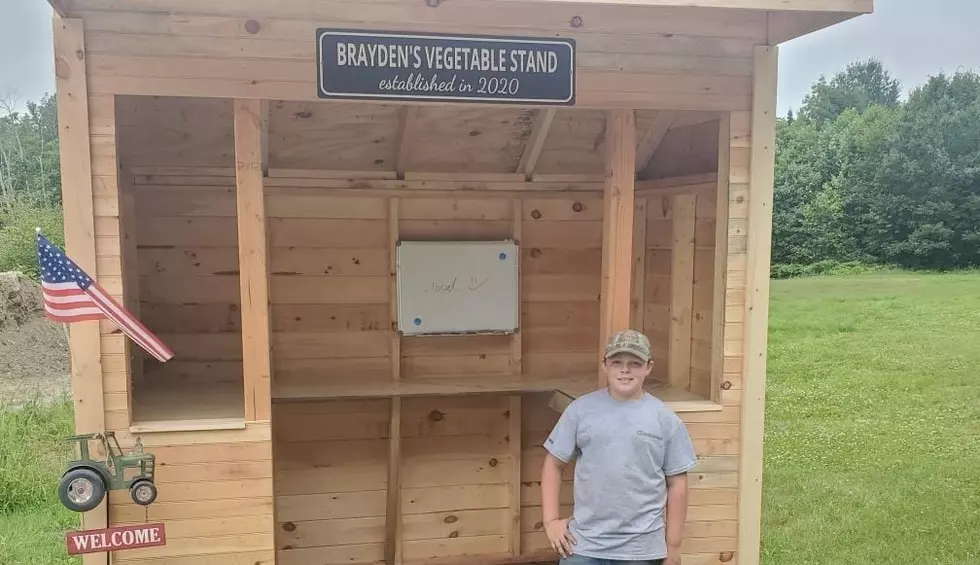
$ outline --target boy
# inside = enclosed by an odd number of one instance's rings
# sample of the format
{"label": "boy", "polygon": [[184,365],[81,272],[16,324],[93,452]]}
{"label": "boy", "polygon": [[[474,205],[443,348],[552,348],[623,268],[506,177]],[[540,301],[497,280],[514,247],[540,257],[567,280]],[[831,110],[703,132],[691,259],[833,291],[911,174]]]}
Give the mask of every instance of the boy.
{"label": "boy", "polygon": [[[608,386],[578,398],[567,407],[543,446],[548,452],[543,465],[541,484],[545,529],[552,547],[562,556],[562,565],[605,565],[618,562],[641,562],[653,565],[681,565],[680,549],[687,506],[687,473],[697,462],[691,439],[681,419],[659,400],[643,390],[644,381],[652,369],[650,343],[644,335],[634,330],[626,330],[611,336],[602,360]],[[559,499],[562,468],[577,455],[574,478],[574,511],[571,519],[559,519]]]}

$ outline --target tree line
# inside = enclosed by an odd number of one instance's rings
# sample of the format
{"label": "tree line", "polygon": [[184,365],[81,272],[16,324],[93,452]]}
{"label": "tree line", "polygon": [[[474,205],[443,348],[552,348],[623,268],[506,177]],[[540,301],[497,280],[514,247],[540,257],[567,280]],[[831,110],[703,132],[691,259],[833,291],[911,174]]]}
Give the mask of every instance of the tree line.
{"label": "tree line", "polygon": [[45,96],[38,100],[25,103],[26,111],[15,111],[16,101],[13,96],[0,97],[0,272],[14,270],[36,276],[35,227],[41,227],[52,242],[63,245],[63,227],[61,207],[60,151],[59,147],[56,99],[52,96]]}
{"label": "tree line", "polygon": [[790,275],[842,263],[891,266],[909,269],[947,270],[980,266],[980,75],[973,72],[934,75],[900,100],[900,86],[878,60],[855,61],[829,80],[822,78],[814,84],[795,117],[792,112],[777,122],[776,170],[773,228],[773,275]]}
{"label": "tree line", "polygon": [[[877,60],[856,61],[829,79],[816,80],[798,111],[777,119],[772,274],[779,277],[838,270],[849,267],[886,266],[908,269],[944,270],[980,267],[980,75],[974,72],[934,75],[901,98],[901,86]],[[35,275],[34,226],[41,226],[53,241],[62,244],[60,175],[56,100],[47,95],[38,102],[28,102],[26,112],[16,112],[11,101],[0,99],[0,270],[19,270]]]}

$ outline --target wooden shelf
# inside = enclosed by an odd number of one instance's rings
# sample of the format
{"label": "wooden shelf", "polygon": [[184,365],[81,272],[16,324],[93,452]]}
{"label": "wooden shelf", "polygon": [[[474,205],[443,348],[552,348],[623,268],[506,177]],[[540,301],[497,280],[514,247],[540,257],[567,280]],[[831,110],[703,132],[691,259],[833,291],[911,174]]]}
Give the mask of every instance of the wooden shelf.
{"label": "wooden shelf", "polygon": [[245,429],[243,384],[239,382],[213,383],[195,383],[181,380],[176,382],[164,379],[162,375],[149,374],[134,392],[132,403],[132,420],[129,430],[134,433]]}
{"label": "wooden shelf", "polygon": [[[360,380],[321,376],[276,381],[272,386],[272,400],[277,403],[325,400],[496,394],[552,393],[551,407],[560,412],[574,399],[597,388],[596,375],[578,374],[555,377],[516,376],[497,374],[470,374],[455,376],[440,376],[399,380]],[[186,381],[156,380],[149,374],[133,396],[133,418],[129,431],[137,433],[239,429],[245,428],[244,397],[241,383],[195,383]],[[676,412],[696,412],[720,410],[721,406],[686,391],[673,389],[657,381],[648,381],[645,390],[662,400]]]}
{"label": "wooden shelf", "polygon": [[[324,400],[492,394],[552,393],[558,396],[552,403],[556,409],[561,409],[574,399],[597,388],[596,375],[570,375],[559,377],[514,376],[497,374],[474,375],[464,375],[406,379],[398,381],[382,380],[371,381],[329,378],[309,378],[301,380],[281,380],[273,383],[272,400],[277,403],[288,402]],[[673,389],[657,381],[648,381],[644,388],[651,394],[659,398],[677,412],[713,411],[720,410],[721,406],[689,392]]]}
{"label": "wooden shelf", "polygon": [[[327,377],[273,382],[272,395],[274,401],[318,400],[355,398],[370,398],[515,393],[552,392],[564,386],[574,385],[578,390],[588,386],[581,376],[537,378],[526,375],[522,377],[498,374],[446,376],[406,379],[397,381],[387,380],[368,381]],[[588,379],[594,384],[595,376]]]}

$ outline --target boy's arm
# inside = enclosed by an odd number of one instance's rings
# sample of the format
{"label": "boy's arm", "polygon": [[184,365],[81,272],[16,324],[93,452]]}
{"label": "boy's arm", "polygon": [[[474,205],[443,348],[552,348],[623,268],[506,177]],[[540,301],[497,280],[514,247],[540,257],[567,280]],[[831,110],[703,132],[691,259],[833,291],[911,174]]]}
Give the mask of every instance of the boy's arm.
{"label": "boy's arm", "polygon": [[561,557],[569,557],[572,553],[572,546],[576,543],[574,538],[568,531],[568,520],[560,517],[560,507],[559,503],[562,478],[562,471],[565,465],[562,461],[548,453],[542,466],[541,483],[544,528],[552,549],[558,552]]}
{"label": "boy's arm", "polygon": [[554,428],[544,443],[546,453],[541,470],[542,519],[550,544],[563,558],[571,554],[571,547],[576,542],[567,531],[567,521],[560,518],[560,494],[562,479],[562,472],[566,464],[575,456],[577,445],[577,405],[574,401],[562,414]]}
{"label": "boy's arm", "polygon": [[664,464],[664,472],[667,484],[666,520],[666,541],[668,548],[668,556],[664,565],[681,565],[681,554],[688,503],[688,472],[697,465],[697,459],[691,439],[685,426],[678,417],[675,421],[675,427],[668,439]]}
{"label": "boy's arm", "polygon": [[575,457],[577,446],[577,404],[573,402],[565,410],[543,444],[546,454],[541,471],[542,504],[544,513],[543,518],[546,525],[550,518],[558,518],[561,477],[564,466]]}
{"label": "boy's arm", "polygon": [[688,483],[687,472],[667,477],[666,528],[666,540],[669,555],[675,555],[679,558],[682,544],[684,527],[686,520],[688,496]]}
{"label": "boy's arm", "polygon": [[541,472],[541,480],[540,484],[543,510],[543,523],[548,524],[560,518],[560,494],[562,478],[562,474],[565,464],[548,452],[545,457]]}

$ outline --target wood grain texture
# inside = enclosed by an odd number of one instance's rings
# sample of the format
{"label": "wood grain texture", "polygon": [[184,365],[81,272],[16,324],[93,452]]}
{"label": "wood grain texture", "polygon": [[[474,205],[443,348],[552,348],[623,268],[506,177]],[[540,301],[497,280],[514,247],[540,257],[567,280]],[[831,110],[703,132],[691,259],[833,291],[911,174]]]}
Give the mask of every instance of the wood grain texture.
{"label": "wood grain texture", "polygon": [[741,565],[757,565],[760,557],[764,419],[771,243],[775,148],[775,120],[778,50],[774,47],[758,47],[755,56],[756,75],[751,127],[751,151],[748,237],[743,351],[744,359],[744,375],[741,394],[742,406],[739,478],[739,518],[738,551]]}
{"label": "wood grain texture", "polygon": [[643,331],[645,327],[645,283],[647,272],[647,255],[645,243],[646,239],[647,215],[647,208],[648,200],[638,196],[635,203],[633,243],[633,272],[631,306],[632,310],[631,319],[631,327]]}
{"label": "wood grain texture", "polygon": [[[766,13],[684,7],[563,5],[492,3],[470,0],[441,5],[437,11],[418,4],[381,1],[354,3],[348,1],[304,2],[272,11],[254,1],[203,6],[182,0],[172,0],[151,8],[112,0],[86,0],[76,8],[93,27],[90,49],[95,56],[92,85],[94,93],[225,98],[261,98],[311,103],[317,100],[306,85],[314,78],[309,70],[316,57],[313,44],[300,38],[313,37],[317,26],[437,32],[509,34],[552,38],[556,30],[577,40],[578,79],[577,106],[603,109],[612,107],[687,110],[744,110],[750,106],[751,45],[764,41],[768,33]],[[394,144],[388,144],[377,168],[395,170]],[[254,36],[242,30],[242,18],[251,18],[262,24]],[[588,24],[573,30],[567,26],[574,16]],[[275,132],[276,110],[272,108],[270,131]]]}
{"label": "wood grain texture", "polygon": [[636,171],[638,172],[646,168],[652,159],[671,126],[676,116],[675,112],[667,111],[658,111],[645,132],[643,137],[640,141],[636,150]]}
{"label": "wood grain texture", "polygon": [[[387,500],[385,526],[385,561],[390,565],[402,562],[403,547],[401,500],[402,478],[401,472],[402,458],[402,398],[392,398],[389,416],[388,448]],[[396,382],[401,379],[401,338],[397,331],[397,245],[400,238],[399,228],[400,200],[392,197],[389,202],[388,211],[389,299],[389,324],[391,339],[391,380]],[[405,133],[410,127],[415,115],[414,108],[407,108],[404,118],[398,163],[406,163],[402,156],[409,141]],[[404,174],[404,166],[399,165],[398,170],[399,176]]]}
{"label": "wood grain texture", "polygon": [[672,209],[672,227],[673,231],[671,279],[669,378],[671,385],[683,389],[689,389],[691,384],[691,353],[695,251],[695,223],[696,195],[679,195],[673,197]]}
{"label": "wood grain texture", "polygon": [[734,266],[728,256],[728,226],[730,210],[729,156],[731,151],[732,119],[730,115],[721,117],[719,129],[719,165],[716,201],[714,213],[716,221],[714,245],[714,276],[712,302],[712,322],[711,377],[709,396],[713,401],[717,401],[724,375],[725,358],[723,344],[727,309],[725,303],[725,293],[729,282],[728,277],[729,268]]}
{"label": "wood grain texture", "polygon": [[553,108],[540,109],[534,120],[533,127],[529,136],[524,145],[520,161],[517,168],[517,172],[529,177],[533,174],[543,147],[546,141],[557,110]]}
{"label": "wood grain texture", "polygon": [[[66,254],[91,276],[98,278],[96,259],[97,249],[94,217],[92,151],[91,147],[84,29],[81,19],[54,18],[53,27],[60,147],[60,158]],[[104,402],[99,324],[96,320],[72,324],[69,329],[69,345],[72,352],[71,378],[76,433],[100,432],[105,428]],[[83,527],[93,529],[107,526],[107,505],[105,501],[81,517]],[[107,554],[96,553],[83,555],[84,565],[103,565],[108,562]],[[119,247],[119,236],[110,236]]]}
{"label": "wood grain texture", "polygon": [[265,421],[271,418],[271,378],[269,292],[267,248],[268,244],[262,169],[262,115],[260,102],[256,100],[235,100],[234,115],[238,217],[238,242],[240,271],[243,360],[245,395],[245,416],[247,421]]}
{"label": "wood grain texture", "polygon": [[510,525],[507,533],[510,544],[510,552],[513,557],[517,557],[521,554],[522,542],[521,492],[522,482],[522,437],[523,417],[522,396],[517,395],[509,397],[509,409],[508,410],[509,424],[508,436],[510,461],[510,479],[509,484],[510,494],[508,518]]}
{"label": "wood grain texture", "polygon": [[[519,109],[420,106],[411,159],[398,166],[399,141],[396,105],[338,104],[307,100],[269,104],[268,178],[259,177],[272,246],[266,259],[272,311],[267,313],[277,378],[355,389],[385,398],[276,404],[276,488],[270,491],[263,463],[228,464],[257,448],[230,443],[214,448],[225,461],[190,461],[202,452],[181,452],[166,479],[180,485],[161,511],[177,522],[177,555],[190,562],[199,551],[231,551],[222,538],[246,527],[246,515],[264,516],[272,499],[279,514],[274,532],[280,563],[405,562],[416,560],[512,560],[540,548],[532,483],[538,470],[529,413],[553,411],[522,394],[540,375],[568,380],[570,374],[595,375],[600,348],[618,312],[625,328],[632,317],[653,325],[658,365],[668,359],[671,296],[680,286],[672,257],[677,219],[692,220],[688,285],[690,315],[707,312],[698,283],[717,223],[701,223],[723,208],[714,196],[720,174],[686,186],[650,180],[649,208],[677,199],[695,202],[690,219],[684,206],[667,205],[658,219],[634,201],[637,140],[648,133],[654,113],[646,112],[642,128],[629,102],[651,96],[685,105],[747,109],[751,88],[751,44],[765,34],[764,20],[733,11],[731,23],[711,16],[699,22],[687,8],[663,12],[690,33],[715,29],[719,37],[650,36],[647,29],[673,29],[662,21],[609,21],[587,5],[583,86],[628,108],[629,124],[600,111],[557,109],[534,157],[533,112]],[[165,149],[154,162],[150,131],[166,129],[164,114],[149,120],[137,153],[146,165],[133,178],[148,197],[139,207],[147,221],[140,228],[148,243],[172,248],[141,248],[140,270],[160,304],[147,310],[172,331],[183,319],[193,330],[177,341],[190,358],[173,370],[187,382],[207,376],[224,383],[244,354],[232,346],[245,323],[227,315],[234,304],[223,297],[249,273],[234,262],[238,211],[234,167],[225,166],[229,127],[234,107],[213,119],[199,112],[191,115],[210,120],[192,144],[204,154],[201,169],[160,177],[162,163],[180,164],[190,150]],[[83,0],[100,29],[93,41],[98,59],[96,93],[139,78],[148,90],[167,83],[204,88],[212,95],[268,72],[249,92],[297,92],[308,73],[309,46],[297,39],[315,24],[296,15],[317,10],[305,0],[284,7],[285,15],[261,17],[260,38],[242,35],[240,4],[202,5],[160,0],[204,15],[148,14],[143,4],[120,5],[114,0]],[[399,235],[425,238],[514,236],[521,244],[520,334],[501,338],[401,340],[393,330],[392,256]],[[723,407],[679,409],[707,460],[696,483],[689,555],[699,565],[733,544],[738,480],[740,388],[716,399]],[[487,16],[487,29],[539,33],[558,17],[536,8],[503,16],[469,0],[468,11],[446,3],[449,14],[423,9],[432,29],[455,29],[463,14]],[[407,12],[406,3],[370,1],[359,5],[328,0],[351,18],[359,7],[385,20]],[[745,341],[736,316],[719,344],[729,375]],[[743,283],[722,295],[721,313],[745,309],[752,287]],[[689,320],[690,375],[705,348],[702,326]],[[117,376],[105,401],[113,414],[125,412]],[[183,298],[167,286],[186,275],[199,284]],[[99,218],[113,218],[112,181],[106,182]],[[262,496],[233,516],[228,501],[241,501],[250,487]],[[728,265],[744,264],[752,231],[731,235],[746,241]],[[704,125],[689,113],[678,111],[673,122],[692,128]],[[102,358],[118,369],[119,350],[115,339]],[[394,399],[392,380],[417,389]],[[103,249],[113,250],[111,222],[99,223],[107,228]],[[187,541],[196,526],[214,541]],[[265,549],[238,548],[230,556],[260,554]],[[132,33],[120,35],[111,22],[132,24]],[[97,155],[101,167],[113,167],[110,155]],[[494,382],[512,388],[491,396]],[[199,307],[186,305],[190,296],[207,301]],[[179,103],[165,114],[179,120]],[[641,51],[622,53],[628,43]]]}
{"label": "wood grain texture", "polygon": [[[635,113],[631,111],[611,111],[607,113],[606,140],[606,158],[607,178],[605,186],[602,249],[602,273],[600,306],[599,351],[603,350],[610,336],[617,331],[628,328],[630,323],[631,301],[630,287],[632,278],[635,160]],[[600,386],[605,385],[605,376],[600,373],[598,380]]]}

